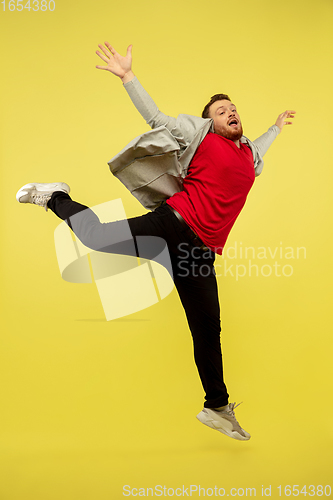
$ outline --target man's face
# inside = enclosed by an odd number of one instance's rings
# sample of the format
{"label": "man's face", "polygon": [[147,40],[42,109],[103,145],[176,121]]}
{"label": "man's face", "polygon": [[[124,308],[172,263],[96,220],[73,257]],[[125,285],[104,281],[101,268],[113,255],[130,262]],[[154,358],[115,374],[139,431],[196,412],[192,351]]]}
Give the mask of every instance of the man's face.
{"label": "man's face", "polygon": [[243,131],[241,121],[234,104],[227,100],[220,100],[215,102],[210,106],[209,111],[209,115],[214,121],[214,131],[215,133],[233,141],[237,141],[243,136]]}

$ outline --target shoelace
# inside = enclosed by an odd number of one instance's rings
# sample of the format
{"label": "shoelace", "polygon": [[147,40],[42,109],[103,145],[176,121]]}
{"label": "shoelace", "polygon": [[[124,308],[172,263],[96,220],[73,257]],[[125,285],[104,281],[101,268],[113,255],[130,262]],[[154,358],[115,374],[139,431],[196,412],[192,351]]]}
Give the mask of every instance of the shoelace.
{"label": "shoelace", "polygon": [[32,202],[32,203],[41,206],[43,206],[47,212],[47,203],[51,197],[52,196],[48,195],[44,194],[45,195],[38,194],[34,194],[31,196]]}
{"label": "shoelace", "polygon": [[228,406],[228,409],[226,411],[230,414],[235,417],[234,409],[239,406],[239,405],[243,403],[241,402],[236,405],[235,401],[234,403],[230,403]]}

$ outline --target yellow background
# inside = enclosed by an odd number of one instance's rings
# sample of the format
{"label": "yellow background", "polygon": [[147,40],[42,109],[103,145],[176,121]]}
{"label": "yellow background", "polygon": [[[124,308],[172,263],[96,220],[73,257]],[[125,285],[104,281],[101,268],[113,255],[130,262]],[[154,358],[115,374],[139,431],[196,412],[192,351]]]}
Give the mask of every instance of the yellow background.
{"label": "yellow background", "polygon": [[[2,294],[0,452],[1,473],[0,500],[88,500],[121,499],[123,485],[146,488],[154,485],[251,488],[272,487],[272,498],[278,498],[277,485],[332,485],[332,275],[331,191],[332,181],[332,37],[333,5],[331,0],[264,0],[229,2],[186,0],[117,2],[57,0],[55,12],[4,12],[0,3],[1,43],[1,262]],[[212,93],[227,92],[238,107],[246,135],[252,139],[262,134],[286,108],[297,110],[294,126],[286,127],[265,156],[265,166],[227,243],[258,247],[306,247],[306,258],[278,261],[294,265],[291,277],[219,277],[223,330],[222,341],[226,381],[232,401],[243,402],[236,414],[242,426],[253,435],[249,442],[236,442],[200,424],[194,416],[202,409],[203,394],[193,360],[190,334],[176,292],[150,308],[112,322],[106,322],[95,284],[68,284],[60,278],[52,234],[60,221],[49,211],[15,202],[15,193],[24,183],[64,181],[71,186],[74,199],[91,206],[121,197],[128,217],[145,213],[141,206],[109,172],[107,161],[136,136],[148,129],[116,77],[94,67],[101,63],[94,50],[107,39],[123,54],[129,42],[133,44],[133,70],[162,110],[171,116],[180,113],[199,114]]]}

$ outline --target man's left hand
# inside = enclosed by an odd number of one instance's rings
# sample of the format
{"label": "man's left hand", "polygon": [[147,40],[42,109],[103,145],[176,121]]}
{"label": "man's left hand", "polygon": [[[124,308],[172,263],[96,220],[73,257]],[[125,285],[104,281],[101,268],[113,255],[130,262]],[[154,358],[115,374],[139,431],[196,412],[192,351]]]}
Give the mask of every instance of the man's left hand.
{"label": "man's left hand", "polygon": [[296,111],[288,110],[283,113],[279,115],[275,124],[280,128],[280,133],[285,125],[289,125],[294,123],[291,121],[287,121],[285,120],[294,118]]}

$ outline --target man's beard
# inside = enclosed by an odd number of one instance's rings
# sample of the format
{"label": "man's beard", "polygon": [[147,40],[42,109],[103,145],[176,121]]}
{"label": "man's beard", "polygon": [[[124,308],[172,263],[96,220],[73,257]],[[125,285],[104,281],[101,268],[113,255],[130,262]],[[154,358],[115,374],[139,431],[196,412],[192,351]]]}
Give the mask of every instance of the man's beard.
{"label": "man's beard", "polygon": [[235,129],[230,128],[232,127],[227,126],[226,129],[223,129],[222,133],[218,134],[221,135],[223,137],[233,141],[237,141],[238,140],[242,137],[243,133],[242,125],[240,124],[239,123],[240,126]]}

